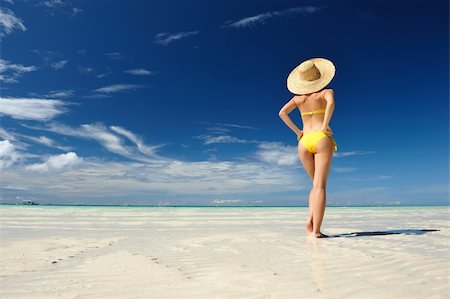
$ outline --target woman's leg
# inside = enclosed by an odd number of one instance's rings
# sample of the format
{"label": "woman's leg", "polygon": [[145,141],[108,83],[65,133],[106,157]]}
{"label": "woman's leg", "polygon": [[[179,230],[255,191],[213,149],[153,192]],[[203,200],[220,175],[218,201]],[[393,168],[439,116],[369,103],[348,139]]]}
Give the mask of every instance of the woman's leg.
{"label": "woman's leg", "polygon": [[[298,148],[298,152],[300,160],[306,172],[312,181],[313,181],[315,168],[314,161],[314,155],[303,147],[299,142]],[[309,207],[308,218],[306,222],[306,229],[308,233],[312,232],[313,224],[313,203],[312,198],[310,193],[309,198]]]}
{"label": "woman's leg", "polygon": [[318,145],[316,147],[316,152],[314,160],[315,164],[315,170],[313,182],[313,187],[311,191],[314,204],[313,215],[313,230],[312,232],[314,236],[320,232],[320,228],[323,218],[325,210],[326,200],[326,185],[332,158],[333,153],[332,142],[330,138],[326,137],[319,141]]}

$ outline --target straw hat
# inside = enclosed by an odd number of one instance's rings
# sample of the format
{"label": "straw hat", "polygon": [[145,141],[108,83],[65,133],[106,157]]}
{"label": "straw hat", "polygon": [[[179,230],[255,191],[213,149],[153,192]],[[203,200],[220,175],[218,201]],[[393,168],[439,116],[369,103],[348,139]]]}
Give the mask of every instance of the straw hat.
{"label": "straw hat", "polygon": [[304,61],[299,65],[291,71],[287,79],[287,87],[289,91],[295,94],[306,94],[315,92],[320,90],[329,84],[335,74],[335,67],[333,63],[329,60],[324,58],[312,58]]}

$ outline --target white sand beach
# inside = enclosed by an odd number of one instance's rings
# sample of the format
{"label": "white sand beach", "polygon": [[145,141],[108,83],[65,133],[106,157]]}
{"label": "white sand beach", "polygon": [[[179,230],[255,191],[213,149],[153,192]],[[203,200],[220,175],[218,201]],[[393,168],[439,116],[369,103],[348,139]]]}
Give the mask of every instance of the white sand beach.
{"label": "white sand beach", "polygon": [[2,205],[0,209],[0,298],[290,298],[426,298],[430,299],[449,298],[449,207],[409,207],[347,208],[327,207],[321,231],[332,237],[318,239],[306,237],[304,225],[308,208],[175,208],[20,206]]}

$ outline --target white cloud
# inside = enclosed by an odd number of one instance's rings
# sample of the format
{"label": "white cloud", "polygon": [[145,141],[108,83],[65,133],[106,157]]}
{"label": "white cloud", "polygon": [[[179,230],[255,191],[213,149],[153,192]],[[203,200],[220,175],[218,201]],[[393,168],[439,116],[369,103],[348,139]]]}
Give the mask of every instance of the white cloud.
{"label": "white cloud", "polygon": [[75,16],[81,13],[83,10],[79,8],[75,7],[73,7],[72,10],[71,14],[73,15],[71,16]]}
{"label": "white cloud", "polygon": [[[65,167],[61,170],[66,170],[65,164],[71,165],[69,157],[59,155],[42,163],[8,169],[2,176],[4,185],[16,185],[21,182],[27,182],[27,188],[35,191],[34,196],[41,196],[47,194],[60,198],[69,197],[85,198],[128,196],[135,194],[147,197],[151,194],[159,194],[164,193],[169,196],[192,195],[211,195],[215,196],[236,194],[252,196],[258,194],[265,194],[278,191],[283,192],[309,190],[310,181],[296,169],[284,167],[269,166],[263,163],[223,161],[215,162],[206,161],[192,162],[175,160],[155,161],[155,163],[125,162],[108,161],[96,158],[83,158],[82,167],[73,167],[70,171],[54,173],[58,164]],[[46,176],[36,176],[29,170],[42,171],[47,171]],[[65,192],[55,194],[53,186],[57,186]]]}
{"label": "white cloud", "polygon": [[134,75],[151,75],[155,74],[155,72],[144,69],[131,69],[124,72],[126,73]]}
{"label": "white cloud", "polygon": [[340,152],[338,151],[334,153],[334,157],[338,158],[343,157],[345,157],[355,155],[363,155],[375,153],[375,151],[356,151]]}
{"label": "white cloud", "polygon": [[307,14],[311,14],[316,12],[322,9],[324,7],[308,6],[301,7],[296,7],[279,11],[274,11],[263,13],[253,16],[243,18],[237,21],[227,21],[221,28],[234,28],[249,27],[254,26],[258,24],[264,24],[266,21],[275,17],[285,17],[294,14],[300,13]]}
{"label": "white cloud", "polygon": [[377,176],[363,177],[351,178],[347,178],[344,180],[353,181],[368,181],[383,180],[392,178],[392,176],[384,175],[375,175]]}
{"label": "white cloud", "polygon": [[63,1],[59,0],[46,0],[44,1],[40,1],[39,5],[52,8],[58,7],[62,7],[68,4]]}
{"label": "white cloud", "polygon": [[42,94],[34,92],[29,92],[28,94],[30,97],[37,98],[43,97],[48,98],[55,99],[55,98],[59,99],[60,98],[67,98],[73,96],[74,92],[74,90],[51,90],[53,91],[50,91],[46,94]]}
{"label": "white cloud", "polygon": [[300,161],[298,156],[297,147],[291,146],[285,146],[278,142],[264,142],[258,145],[258,150],[255,154],[256,158],[262,161],[273,164],[281,166],[292,166],[299,165]]}
{"label": "white cloud", "polygon": [[16,151],[16,149],[14,145],[8,140],[1,140],[0,143],[0,169],[3,169],[9,167],[20,158],[20,156]]}
{"label": "white cloud", "polygon": [[191,31],[189,32],[184,32],[170,33],[166,32],[158,33],[154,38],[154,42],[165,46],[174,41],[178,40],[183,39],[189,36],[198,34],[200,32],[198,31]]}
{"label": "white cloud", "polygon": [[139,85],[129,84],[115,84],[117,85],[113,85],[107,86],[93,90],[93,92],[111,94],[109,93],[114,93],[131,90],[134,90],[143,86]]}
{"label": "white cloud", "polygon": [[367,205],[386,204],[387,199],[392,200],[397,200],[402,199],[396,195],[390,189],[385,186],[357,187],[359,186],[355,185],[350,188],[346,188],[342,190],[335,190],[333,189],[327,190],[327,203],[331,204],[348,205]]}
{"label": "white cloud", "polygon": [[27,29],[23,23],[21,19],[15,16],[14,12],[7,8],[1,8],[0,6],[0,37],[3,37],[8,34],[15,30],[19,30],[26,31]]}
{"label": "white cloud", "polygon": [[102,78],[108,75],[114,73],[110,71],[109,71],[108,72],[100,74],[95,77],[100,78]]}
{"label": "white cloud", "polygon": [[[156,155],[155,150],[164,145],[148,146],[143,143],[140,137],[129,131],[119,126],[112,126],[109,128],[102,123],[84,124],[76,128],[57,123],[51,123],[44,127],[29,127],[29,128],[48,131],[64,135],[94,140],[98,142],[109,151],[127,158],[134,160],[150,163],[155,159],[160,160],[164,160],[163,158]],[[126,137],[132,141],[137,147],[127,146],[121,136],[121,135]],[[113,134],[115,133],[120,135]]]}
{"label": "white cloud", "polygon": [[16,139],[15,136],[1,127],[0,128],[0,138],[14,141]]}
{"label": "white cloud", "polygon": [[216,127],[210,127],[204,128],[207,130],[212,132],[213,133],[220,134],[224,134],[230,132],[231,130],[227,128],[222,127],[218,127],[218,126]]}
{"label": "white cloud", "polygon": [[339,173],[346,173],[355,171],[358,168],[350,167],[336,167],[336,166],[331,168],[334,172]]}
{"label": "white cloud", "polygon": [[165,145],[163,144],[155,146],[149,146],[145,145],[141,138],[136,135],[130,131],[123,128],[119,126],[110,126],[110,129],[115,132],[126,137],[134,143],[135,143],[139,151],[144,154],[148,156],[152,156],[156,155],[156,149],[157,149],[161,147]]}
{"label": "white cloud", "polygon": [[416,193],[429,195],[432,194],[447,194],[447,199],[450,191],[449,186],[448,184],[432,184],[434,185],[411,186],[410,185],[406,191],[405,189],[405,192],[410,193]]}
{"label": "white cloud", "polygon": [[27,137],[36,142],[50,147],[54,145],[54,141],[51,139],[45,136],[33,137],[35,136],[29,136]]}
{"label": "white cloud", "polygon": [[39,137],[24,135],[26,134],[18,134],[18,136],[32,141],[36,143],[44,145],[52,148],[56,148],[65,151],[70,151],[72,147],[58,145],[54,140],[45,136],[37,136]]}
{"label": "white cloud", "polygon": [[35,6],[38,6],[44,8],[47,13],[52,16],[59,15],[67,15],[70,17],[74,17],[82,12],[82,9],[73,6],[70,2],[61,0],[44,0],[35,4]]}
{"label": "white cloud", "polygon": [[[214,128],[220,127],[229,127],[243,129],[249,129],[256,130],[257,128],[250,126],[241,125],[237,124],[223,123],[214,123],[201,121],[197,121],[197,123],[202,124],[214,125]],[[207,129],[209,129],[208,127]],[[227,128],[223,128],[225,129]]]}
{"label": "white cloud", "polygon": [[19,64],[12,64],[8,61],[3,59],[0,59],[0,81],[4,82],[5,83],[17,83],[18,81],[17,79],[20,77],[25,73],[35,71],[37,68],[34,66],[26,66]]}
{"label": "white cloud", "polygon": [[0,115],[5,115],[16,119],[29,120],[33,120],[44,121],[49,120],[65,112],[66,112],[65,103],[59,100],[28,98],[0,98]]}
{"label": "white cloud", "polygon": [[109,53],[105,53],[106,56],[110,59],[115,60],[119,60],[124,58],[126,57],[118,52],[111,52]]}
{"label": "white cloud", "polygon": [[[287,148],[280,145],[264,143],[258,150],[261,159],[254,159],[255,155],[251,155],[252,161],[183,161],[159,156],[155,154],[155,147],[147,146],[138,135],[120,126],[107,127],[100,123],[94,124],[85,124],[78,127],[71,127],[50,122],[41,128],[31,127],[31,129],[42,129],[65,135],[95,140],[111,151],[134,160],[116,161],[93,157],[83,157],[81,167],[72,167],[82,161],[75,153],[51,156],[40,163],[26,164],[19,164],[15,167],[7,169],[2,175],[4,186],[15,186],[27,181],[27,188],[34,191],[33,196],[43,197],[50,195],[57,199],[73,197],[83,199],[116,197],[135,195],[139,198],[147,198],[151,195],[164,193],[169,196],[206,195],[218,196],[216,203],[233,203],[228,199],[221,199],[221,195],[230,195],[232,199],[237,194],[250,196],[274,192],[278,189],[282,192],[308,190],[310,182],[306,175],[299,171],[300,165],[290,162],[279,153],[271,157],[268,152],[278,151],[295,157],[295,149],[292,154]],[[39,141],[50,146],[55,143],[50,139],[40,135]],[[45,176],[34,175],[34,171],[46,172]],[[128,140],[134,145],[132,146],[125,144]],[[59,192],[55,195],[55,190],[65,191]]]}
{"label": "white cloud", "polygon": [[73,96],[74,92],[74,90],[52,90],[54,91],[50,91],[48,95],[46,95],[46,97],[53,98],[67,98]]}
{"label": "white cloud", "polygon": [[235,204],[240,203],[243,201],[239,199],[214,199],[214,200],[210,202],[213,204],[228,204],[233,203]]}
{"label": "white cloud", "polygon": [[78,67],[78,72],[81,74],[90,74],[95,72],[95,69],[91,67],[79,66]]}
{"label": "white cloud", "polygon": [[233,136],[225,135],[219,136],[203,135],[199,135],[194,137],[200,139],[204,140],[204,144],[223,143],[254,143],[258,141],[256,141],[241,139],[238,138]]}
{"label": "white cloud", "polygon": [[78,164],[82,161],[82,158],[78,157],[75,152],[69,152],[64,154],[56,155],[48,157],[45,162],[33,164],[26,166],[27,170],[43,172],[52,171],[58,171],[65,170],[74,166]]}
{"label": "white cloud", "polygon": [[81,138],[86,139],[92,139],[97,141],[110,151],[117,154],[127,156],[131,155],[131,150],[124,146],[122,140],[117,136],[111,133],[102,123],[86,124],[81,125],[79,128],[74,128],[61,124],[55,123],[51,123],[46,127],[42,127],[38,129],[45,130],[64,135],[72,136]]}
{"label": "white cloud", "polygon": [[223,25],[222,28],[232,27],[236,28],[243,27],[248,27],[254,25],[258,23],[262,23],[262,24],[267,20],[273,17],[272,13],[268,12],[269,13],[264,13],[249,17],[246,17],[238,21],[236,21],[226,25]]}
{"label": "white cloud", "polygon": [[84,124],[80,126],[82,132],[94,139],[98,141],[106,148],[110,151],[121,155],[128,156],[131,154],[131,150],[123,145],[121,139],[117,136],[109,132],[107,128],[103,124],[99,123],[93,124]]}
{"label": "white cloud", "polygon": [[50,65],[53,69],[57,70],[62,68],[66,65],[68,61],[66,60],[60,60],[62,61],[55,62]]}

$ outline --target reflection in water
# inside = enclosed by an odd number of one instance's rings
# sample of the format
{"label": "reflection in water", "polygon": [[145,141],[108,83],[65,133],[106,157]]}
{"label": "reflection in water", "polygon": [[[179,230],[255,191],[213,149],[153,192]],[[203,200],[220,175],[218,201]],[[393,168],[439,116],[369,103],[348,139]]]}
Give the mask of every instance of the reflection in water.
{"label": "reflection in water", "polygon": [[310,254],[309,254],[311,269],[312,280],[315,288],[317,292],[323,295],[328,293],[328,283],[327,285],[328,278],[326,264],[326,260],[323,256],[327,250],[322,242],[317,242],[322,238],[307,237],[307,249]]}

